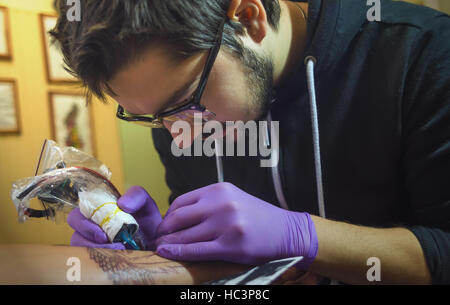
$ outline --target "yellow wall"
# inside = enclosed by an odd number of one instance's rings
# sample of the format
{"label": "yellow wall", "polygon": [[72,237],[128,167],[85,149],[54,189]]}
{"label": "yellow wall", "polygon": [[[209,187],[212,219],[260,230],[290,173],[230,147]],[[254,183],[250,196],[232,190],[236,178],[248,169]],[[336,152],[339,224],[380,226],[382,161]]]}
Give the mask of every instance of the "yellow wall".
{"label": "yellow wall", "polygon": [[169,206],[168,199],[170,192],[165,181],[165,169],[160,161],[158,154],[154,148],[150,129],[139,125],[126,122],[119,122],[119,128],[121,137],[124,166],[125,188],[135,185],[139,185],[145,188],[158,205],[160,212],[164,215]]}
{"label": "yellow wall", "polygon": [[441,0],[439,2],[438,1],[439,9],[446,13],[450,15],[450,1],[448,0]]}
{"label": "yellow wall", "polygon": [[425,5],[441,11],[447,13],[445,14],[450,14],[450,1],[448,0],[401,0],[404,1],[416,4]]}
{"label": "yellow wall", "polygon": [[[50,118],[47,94],[49,90],[61,90],[73,92],[81,91],[75,87],[66,85],[48,85],[46,78],[38,13],[52,13],[52,0],[0,0],[0,4],[9,8],[13,55],[12,61],[0,60],[0,78],[12,78],[17,81],[21,126],[21,135],[0,135],[0,243],[27,243],[68,244],[72,231],[68,225],[64,224],[59,225],[46,221],[35,221],[19,225],[17,221],[17,213],[11,200],[9,194],[12,182],[20,178],[32,176],[36,165],[38,155],[44,139],[51,137]],[[124,181],[120,140],[117,122],[115,118],[115,107],[113,103],[106,105],[94,100],[93,110],[95,137],[98,158],[110,168],[113,174],[112,181],[120,191],[124,192]]]}

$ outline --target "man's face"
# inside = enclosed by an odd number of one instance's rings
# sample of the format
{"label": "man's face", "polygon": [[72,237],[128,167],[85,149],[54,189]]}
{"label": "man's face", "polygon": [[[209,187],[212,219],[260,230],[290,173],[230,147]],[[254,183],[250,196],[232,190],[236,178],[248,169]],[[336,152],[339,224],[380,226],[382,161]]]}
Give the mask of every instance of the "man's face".
{"label": "man's face", "polygon": [[[115,99],[127,111],[136,115],[155,114],[184,101],[192,95],[197,87],[209,52],[203,52],[177,64],[173,63],[167,55],[167,49],[160,47],[153,47],[145,52],[143,56],[118,72],[109,84],[117,95]],[[222,49],[219,53],[210,74],[201,102],[206,108],[216,114],[216,120],[223,122],[228,121],[246,121],[258,119],[265,111],[271,99],[271,94],[273,86],[272,63],[269,59],[259,55],[247,48],[243,60],[238,59]],[[165,127],[171,132],[171,125],[165,122]],[[171,98],[181,89],[175,100]],[[191,140],[199,135],[193,134]],[[172,104],[167,104],[168,100],[172,100]],[[173,138],[179,133],[172,133]]]}

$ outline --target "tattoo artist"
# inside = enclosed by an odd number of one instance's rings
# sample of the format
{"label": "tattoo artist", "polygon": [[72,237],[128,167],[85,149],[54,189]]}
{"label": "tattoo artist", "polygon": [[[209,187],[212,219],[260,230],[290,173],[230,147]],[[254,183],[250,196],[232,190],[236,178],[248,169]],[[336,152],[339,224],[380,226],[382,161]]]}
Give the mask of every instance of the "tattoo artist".
{"label": "tattoo artist", "polygon": [[[298,1],[266,0],[82,0],[81,22],[67,22],[67,1],[57,1],[60,17],[52,35],[60,44],[68,67],[96,97],[105,100],[107,95],[119,103],[117,118],[151,127],[155,146],[166,169],[166,179],[171,191],[171,205],[163,220],[155,203],[143,188],[133,186],[119,201],[119,206],[137,219],[146,238],[148,248],[169,259],[192,261],[219,260],[253,265],[284,257],[304,256],[298,268],[344,283],[367,284],[368,259],[375,256],[381,263],[381,284],[450,284],[450,18],[446,14],[430,9],[397,1],[381,0],[381,20],[369,21],[366,0],[320,0]],[[171,128],[176,120],[189,121],[191,112],[202,113],[206,118],[220,121],[279,121],[279,164],[273,168],[261,168],[256,157],[223,157],[224,181],[217,183],[216,159],[204,157],[175,157],[171,151],[172,140],[180,135]],[[75,230],[71,245],[123,249],[122,244],[108,244],[105,233],[74,209],[67,220]]]}

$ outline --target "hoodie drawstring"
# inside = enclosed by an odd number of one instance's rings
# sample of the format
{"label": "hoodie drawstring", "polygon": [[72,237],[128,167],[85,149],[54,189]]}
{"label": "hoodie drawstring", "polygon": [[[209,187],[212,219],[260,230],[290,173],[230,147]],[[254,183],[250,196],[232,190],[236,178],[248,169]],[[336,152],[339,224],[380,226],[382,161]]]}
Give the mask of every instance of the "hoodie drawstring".
{"label": "hoodie drawstring", "polygon": [[[321,163],[320,142],[319,126],[315,87],[314,76],[314,70],[316,59],[311,56],[305,57],[306,73],[308,90],[310,106],[312,127],[312,135],[314,151],[314,162],[316,179],[317,197],[318,201],[319,215],[324,218],[326,217],[325,213],[324,194],[323,190],[322,169]],[[282,190],[282,185],[279,171],[277,166],[272,167],[272,178],[277,198],[282,208],[289,210],[285,197]],[[275,149],[272,153],[271,157],[277,160],[279,157],[279,150]],[[270,111],[268,117],[268,126],[272,120]]]}
{"label": "hoodie drawstring", "polygon": [[219,149],[219,145],[221,144],[217,138],[214,142],[215,148],[216,165],[218,181],[220,183],[224,182],[223,166],[222,161],[221,155]]}
{"label": "hoodie drawstring", "polygon": [[307,81],[309,97],[311,114],[312,130],[312,134],[314,150],[314,161],[316,178],[317,198],[318,199],[319,215],[324,218],[326,217],[325,213],[324,196],[323,190],[322,169],[321,161],[320,142],[319,126],[318,113],[316,99],[315,83],[314,72],[314,68],[317,61],[313,56],[309,56],[305,58],[306,72]]}
{"label": "hoodie drawstring", "polygon": [[[279,146],[281,145],[276,145],[274,150],[272,150],[271,154],[271,158],[272,164],[277,164],[277,165],[271,167],[272,180],[274,185],[275,192],[280,206],[284,209],[289,210],[289,208],[283,192],[279,169],[278,170],[278,162],[274,162],[274,160],[279,160],[280,149]],[[270,144],[265,146],[270,146],[271,140],[275,140],[278,144],[280,139],[270,139],[271,134],[269,130],[272,122],[271,112],[269,111],[267,118],[267,123],[266,128],[267,132],[264,134],[266,138],[263,142]],[[275,133],[276,134],[272,134],[272,137],[276,137],[279,136]]]}

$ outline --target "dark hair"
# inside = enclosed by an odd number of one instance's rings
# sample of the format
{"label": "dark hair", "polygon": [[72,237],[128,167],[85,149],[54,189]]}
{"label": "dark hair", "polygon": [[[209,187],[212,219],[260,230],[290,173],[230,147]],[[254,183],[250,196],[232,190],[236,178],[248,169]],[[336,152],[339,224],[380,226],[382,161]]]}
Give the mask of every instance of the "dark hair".
{"label": "dark hair", "polygon": [[[55,28],[50,33],[55,41],[61,47],[67,70],[80,79],[88,90],[88,95],[93,94],[105,101],[104,92],[113,93],[107,82],[122,68],[138,57],[145,50],[155,44],[163,44],[174,50],[168,55],[176,62],[180,61],[212,47],[216,33],[221,22],[225,18],[231,0],[81,0],[81,21],[69,21],[66,15],[69,8],[65,1],[55,0],[55,5],[59,13],[59,17]],[[244,30],[240,23],[229,21],[225,24],[223,46],[240,59],[243,55],[243,46],[235,34],[242,34]],[[280,17],[280,8],[278,0],[261,0],[267,12],[269,24],[277,31]]]}

